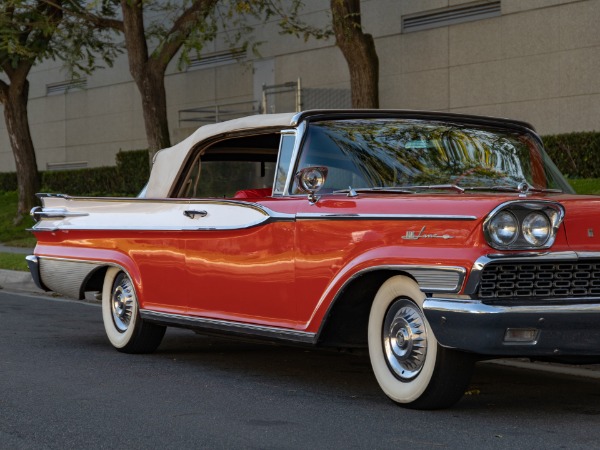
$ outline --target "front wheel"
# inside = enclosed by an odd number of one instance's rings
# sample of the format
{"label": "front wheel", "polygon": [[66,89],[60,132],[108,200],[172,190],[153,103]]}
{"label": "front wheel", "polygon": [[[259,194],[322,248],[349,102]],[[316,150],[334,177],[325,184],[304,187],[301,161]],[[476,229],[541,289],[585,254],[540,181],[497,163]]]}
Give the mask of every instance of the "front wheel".
{"label": "front wheel", "polygon": [[125,353],[151,353],[159,346],[167,327],[146,322],[140,317],[139,308],[134,286],[129,276],[118,268],[108,268],[105,278],[102,295],[102,307],[104,327],[108,338],[112,345],[118,350]]}
{"label": "front wheel", "polygon": [[469,382],[474,362],[470,355],[444,348],[439,345],[423,312],[422,307],[425,296],[414,281],[404,276],[394,276],[386,281],[377,292],[371,308],[368,327],[368,342],[370,359],[375,376],[381,388],[388,397],[402,406],[418,409],[438,409],[451,406],[461,398],[465,391]]}

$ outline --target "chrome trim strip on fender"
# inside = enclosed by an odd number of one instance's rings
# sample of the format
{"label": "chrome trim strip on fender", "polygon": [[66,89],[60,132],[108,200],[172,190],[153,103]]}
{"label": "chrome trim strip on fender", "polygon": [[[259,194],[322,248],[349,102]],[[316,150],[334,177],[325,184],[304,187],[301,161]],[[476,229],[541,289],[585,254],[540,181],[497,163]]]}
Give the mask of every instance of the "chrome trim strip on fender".
{"label": "chrome trim strip on fender", "polygon": [[477,219],[477,216],[455,215],[444,215],[408,214],[346,214],[324,213],[300,213],[296,215],[297,220],[435,220],[458,221],[472,221]]}
{"label": "chrome trim strip on fender", "polygon": [[252,324],[213,319],[160,312],[144,309],[140,309],[140,314],[143,319],[152,322],[168,325],[185,327],[216,332],[224,332],[264,338],[313,344],[316,342],[315,338],[316,334],[312,333],[274,327],[256,325]]}
{"label": "chrome trim strip on fender", "polygon": [[512,262],[537,262],[541,260],[550,262],[560,260],[581,260],[593,258],[600,258],[600,252],[582,252],[566,251],[564,252],[544,252],[534,253],[530,252],[517,254],[491,254],[482,256],[477,259],[473,265],[465,287],[464,294],[469,295],[474,295],[477,291],[481,278],[481,274],[485,266],[490,263],[495,261]]}

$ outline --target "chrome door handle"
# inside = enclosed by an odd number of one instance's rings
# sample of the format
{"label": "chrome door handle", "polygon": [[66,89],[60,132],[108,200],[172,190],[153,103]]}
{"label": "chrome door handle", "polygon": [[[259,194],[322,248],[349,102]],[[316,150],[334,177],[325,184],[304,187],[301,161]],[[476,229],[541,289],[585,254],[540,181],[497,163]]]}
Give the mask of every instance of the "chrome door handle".
{"label": "chrome door handle", "polygon": [[196,216],[203,217],[207,216],[207,211],[203,210],[186,210],[183,212],[184,216],[185,216],[191,219],[194,219]]}

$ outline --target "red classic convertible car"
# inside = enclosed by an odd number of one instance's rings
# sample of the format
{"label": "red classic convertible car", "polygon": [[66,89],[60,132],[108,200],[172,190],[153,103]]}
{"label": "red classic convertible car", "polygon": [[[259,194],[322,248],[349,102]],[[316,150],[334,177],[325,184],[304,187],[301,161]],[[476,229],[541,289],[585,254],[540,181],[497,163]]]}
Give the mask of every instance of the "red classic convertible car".
{"label": "red classic convertible car", "polygon": [[80,299],[89,291],[101,292],[104,325],[111,344],[122,352],[152,352],[158,347],[167,326],[319,346],[368,348],[374,374],[384,393],[400,405],[424,409],[449,407],[464,395],[475,360],[499,357],[525,357],[573,362],[600,360],[600,197],[576,195],[543,150],[543,144],[530,125],[518,121],[462,115],[408,111],[347,110],[256,116],[205,126],[179,144],[157,153],[147,186],[138,198],[79,198],[41,193],[42,206],[32,210],[37,247],[27,261],[39,287]]}

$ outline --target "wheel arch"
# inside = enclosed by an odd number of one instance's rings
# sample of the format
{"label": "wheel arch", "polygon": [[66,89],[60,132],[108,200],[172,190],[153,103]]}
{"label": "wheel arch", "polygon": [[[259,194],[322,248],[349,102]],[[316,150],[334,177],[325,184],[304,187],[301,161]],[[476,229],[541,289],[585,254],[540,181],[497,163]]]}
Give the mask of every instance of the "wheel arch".
{"label": "wheel arch", "polygon": [[[97,291],[101,291],[103,287],[103,283],[107,273],[108,269],[114,267],[127,274],[131,277],[135,271],[131,271],[127,268],[119,264],[107,262],[101,265],[88,274],[88,275],[82,284],[82,292]],[[137,291],[137,285],[136,288]]]}
{"label": "wheel arch", "polygon": [[139,302],[142,295],[142,289],[141,276],[137,266],[133,260],[121,260],[119,261],[95,261],[98,266],[86,276],[86,278],[82,281],[81,288],[80,298],[84,298],[86,292],[102,292],[104,282],[108,269],[115,267],[128,275],[133,282]]}
{"label": "wheel arch", "polygon": [[316,337],[317,345],[329,347],[357,347],[361,348],[367,346],[367,331],[370,311],[375,295],[383,283],[393,276],[402,275],[418,283],[414,276],[403,270],[387,268],[381,268],[362,273],[346,282],[338,292],[328,308]]}

